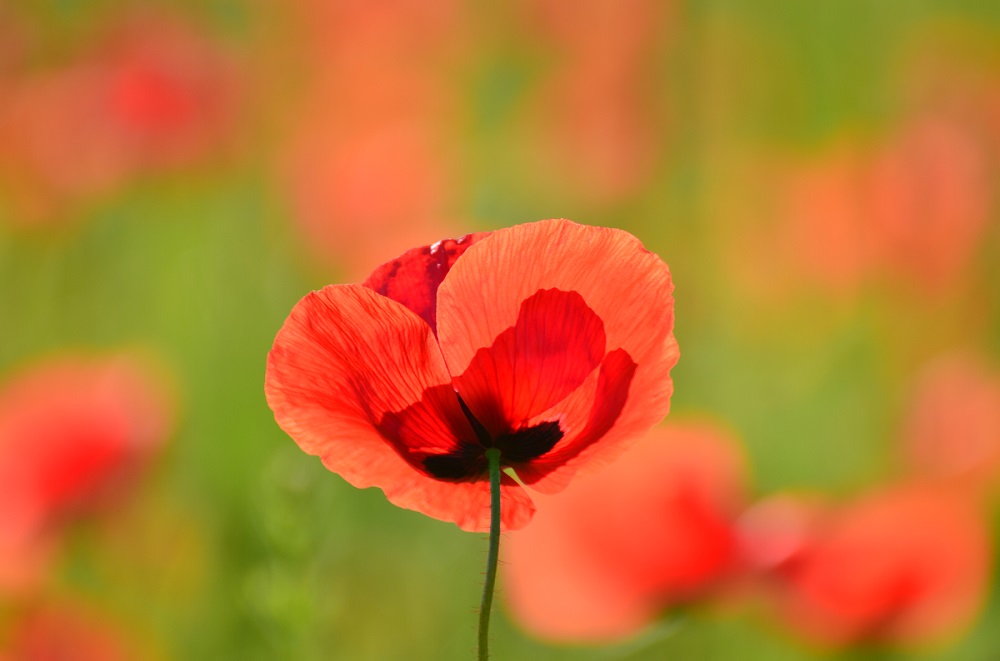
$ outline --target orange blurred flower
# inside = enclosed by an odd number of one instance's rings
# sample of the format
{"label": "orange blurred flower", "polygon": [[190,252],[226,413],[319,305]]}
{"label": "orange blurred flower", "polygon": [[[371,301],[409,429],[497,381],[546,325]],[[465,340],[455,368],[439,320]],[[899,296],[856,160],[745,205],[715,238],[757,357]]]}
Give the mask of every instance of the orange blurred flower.
{"label": "orange blurred flower", "polygon": [[125,357],[98,359],[67,357],[38,364],[8,378],[0,391],[0,589],[28,587],[38,579],[57,528],[67,517],[92,508],[118,494],[141,465],[165,440],[171,421],[171,408],[161,384],[138,364]]}
{"label": "orange blurred flower", "polygon": [[137,167],[155,169],[193,164],[231,145],[234,139],[240,92],[240,75],[235,61],[222,46],[190,24],[173,17],[156,14],[142,14],[121,22],[96,50],[94,60],[106,77],[102,101],[109,122],[122,137]]}
{"label": "orange blurred flower", "polygon": [[[799,510],[813,514],[809,522],[767,521],[765,514],[758,511],[749,540],[758,557],[766,557],[766,547],[796,531],[795,552],[771,566],[770,587],[784,618],[802,634],[822,644],[837,646],[865,642],[911,645],[939,641],[970,623],[982,603],[988,584],[991,551],[988,527],[975,502],[958,493],[921,485],[904,485],[885,488],[839,508]],[[787,507],[770,511],[788,514]]]}
{"label": "orange blurred flower", "polygon": [[802,163],[792,168],[786,180],[783,214],[787,227],[779,229],[786,255],[795,259],[796,272],[837,294],[855,293],[868,275],[872,262],[872,247],[870,241],[870,218],[865,204],[866,164],[859,154],[847,149],[837,149],[810,163]]}
{"label": "orange blurred flower", "polygon": [[38,71],[22,71],[5,90],[6,99],[0,110],[0,190],[11,206],[11,221],[17,224],[45,223],[77,210],[80,205],[114,191],[132,176],[150,171],[190,165],[217,151],[232,139],[236,109],[236,71],[222,50],[188,25],[163,16],[142,15],[108,28],[99,42],[86,44],[73,62]]}
{"label": "orange blurred flower", "polygon": [[512,615],[527,630],[540,637],[556,640],[605,641],[634,634],[653,621],[665,606],[702,596],[736,568],[738,554],[733,522],[744,500],[745,460],[739,447],[726,433],[710,425],[689,423],[656,429],[610,467],[597,474],[579,479],[557,498],[541,499],[533,523],[510,537],[506,550],[506,595]]}
{"label": "orange blurred flower", "polygon": [[649,178],[656,164],[662,123],[653,93],[657,49],[662,47],[667,20],[664,3],[639,0],[611,3],[595,0],[582,0],[570,6],[556,0],[528,0],[524,5],[526,26],[552,51],[553,68],[550,75],[542,80],[529,104],[536,134],[532,141],[541,147],[535,156],[539,162],[539,177],[558,188],[570,187],[576,195],[590,197],[600,202],[613,202],[635,192]]}
{"label": "orange blurred flower", "polygon": [[457,100],[446,78],[448,69],[459,55],[459,4],[451,0],[424,2],[397,0],[389,4],[357,2],[299,2],[303,17],[301,45],[309,70],[304,97],[295,111],[292,133],[286,138],[282,173],[293,216],[311,254],[323,262],[333,261],[344,265],[350,278],[362,278],[370,264],[387,261],[419,242],[418,236],[447,235],[455,228],[446,223],[455,169],[448,140],[457,119]]}
{"label": "orange blurred flower", "polygon": [[926,366],[919,375],[910,402],[903,435],[904,449],[913,469],[923,476],[957,481],[977,489],[984,489],[995,484],[1000,474],[1000,374],[982,359],[970,354],[956,353],[940,357]]}
{"label": "orange blurred flower", "polygon": [[137,658],[137,651],[127,638],[124,631],[83,606],[69,603],[57,603],[31,607],[14,618],[7,635],[0,639],[0,661],[127,661]]}
{"label": "orange blurred flower", "polygon": [[975,136],[954,123],[933,117],[924,117],[906,124],[893,142],[877,154],[871,168],[870,201],[871,227],[879,265],[898,277],[932,293],[938,294],[952,290],[966,273],[986,227],[990,211],[990,189],[985,154]]}
{"label": "orange blurred flower", "polygon": [[815,164],[799,164],[788,177],[782,214],[787,224],[780,230],[787,254],[793,259],[797,270],[834,291],[854,292],[865,282],[881,278],[906,283],[920,291],[944,296],[962,284],[985,230],[990,213],[988,172],[985,154],[971,133],[943,118],[928,116],[908,120],[888,142],[868,151],[848,145],[822,156]]}
{"label": "orange blurred flower", "polygon": [[291,196],[293,216],[310,252],[316,257],[341,263],[351,277],[360,277],[371,264],[388,260],[420,242],[422,237],[449,234],[447,223],[443,223],[447,178],[439,163],[438,137],[424,122],[365,123],[343,126],[331,124],[329,116],[322,107],[309,114],[301,125],[304,134],[289,150],[288,190]]}

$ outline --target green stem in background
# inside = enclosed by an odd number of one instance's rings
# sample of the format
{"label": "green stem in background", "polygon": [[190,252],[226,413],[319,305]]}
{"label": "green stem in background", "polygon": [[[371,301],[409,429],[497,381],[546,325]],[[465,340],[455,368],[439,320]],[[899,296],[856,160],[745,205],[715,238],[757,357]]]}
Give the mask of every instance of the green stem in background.
{"label": "green stem in background", "polygon": [[489,472],[491,503],[491,515],[487,569],[479,616],[478,655],[479,661],[486,661],[489,655],[488,648],[488,638],[489,624],[497,571],[500,531],[500,450],[496,448],[488,448],[485,453],[489,463]]}

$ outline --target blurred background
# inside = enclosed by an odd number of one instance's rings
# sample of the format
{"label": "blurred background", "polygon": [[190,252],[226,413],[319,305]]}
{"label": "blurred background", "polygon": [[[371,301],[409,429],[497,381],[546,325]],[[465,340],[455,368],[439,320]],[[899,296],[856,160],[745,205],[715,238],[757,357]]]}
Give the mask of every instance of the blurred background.
{"label": "blurred background", "polygon": [[[525,578],[537,550],[511,532],[493,638],[496,659],[921,659],[982,661],[1000,657],[1000,596],[995,579],[1000,443],[1000,4],[988,0],[922,1],[542,0],[118,1],[37,0],[0,4],[0,659],[471,659],[486,546],[483,537],[390,505],[378,490],[355,490],[303,452],[276,426],[263,398],[264,357],[295,301],[329,282],[353,282],[411,246],[551,216],[628,229],[670,264],[676,285],[676,333],[681,349],[671,413],[662,431],[679,445],[724,443],[690,461],[666,457],[662,475],[699,476],[695,496],[665,498],[683,514],[642,510],[651,500],[602,491],[622,544],[651,531],[675,531],[642,577],[608,579],[607,590],[641,583],[642,613],[594,638],[556,618],[582,602],[558,600],[545,559]],[[694,554],[712,567],[664,564],[709,519],[712,532]],[[586,550],[586,535],[553,541],[539,516],[539,549]],[[611,548],[576,584],[628,559],[628,550]]]}

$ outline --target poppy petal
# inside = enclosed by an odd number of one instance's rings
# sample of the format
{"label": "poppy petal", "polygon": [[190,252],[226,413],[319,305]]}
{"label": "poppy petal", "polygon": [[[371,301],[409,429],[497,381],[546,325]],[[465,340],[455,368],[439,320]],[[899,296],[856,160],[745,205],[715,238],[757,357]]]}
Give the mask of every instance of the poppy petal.
{"label": "poppy petal", "polygon": [[[442,387],[450,389],[450,379],[430,327],[406,307],[359,285],[332,285],[307,295],[295,306],[279,332],[268,358],[264,392],[279,424],[305,452],[320,456],[325,466],[358,488],[380,487],[392,503],[471,529],[486,529],[489,521],[489,490],[486,481],[458,483],[435,480],[412,463],[413,454],[452,451],[463,435],[473,435],[455,397],[445,397]],[[508,529],[526,523],[534,508],[520,486],[510,482],[503,486],[507,502],[501,513]],[[388,432],[384,422],[400,412],[409,411],[407,423]]]}
{"label": "poppy petal", "polygon": [[647,394],[665,397],[667,407],[673,386],[669,375],[658,380],[656,374],[667,372],[676,363],[679,351],[672,335],[662,357],[661,373],[654,369],[640,371],[627,353],[620,349],[609,352],[601,366],[586,384],[554,408],[540,415],[538,419],[548,419],[559,416],[567,432],[563,442],[555,446],[549,454],[516,469],[522,482],[543,493],[556,493],[562,490],[578,471],[591,472],[608,463],[629,447],[628,440],[643,432],[658,421],[656,400],[638,395]]}
{"label": "poppy petal", "polygon": [[478,349],[468,369],[454,379],[454,385],[479,420],[495,437],[507,430],[521,428],[532,418],[564,399],[581,385],[602,360],[605,349],[605,336],[603,322],[587,305],[578,292],[544,289],[523,300],[515,325],[498,334],[491,346]]}
{"label": "poppy petal", "polygon": [[[518,468],[518,474],[522,481],[546,493],[554,493],[562,490],[576,469],[559,471],[561,467],[575,464],[574,460],[614,429],[628,401],[628,394],[637,366],[624,350],[619,349],[610,353],[602,364],[593,388],[589,387],[579,389],[570,401],[562,402],[558,408],[564,412],[561,424],[569,430],[569,436],[566,441],[557,445],[552,451],[528,464]],[[545,479],[554,473],[558,473],[553,478]],[[557,414],[553,412],[540,417]]]}
{"label": "poppy petal", "polygon": [[[388,500],[398,507],[414,510],[440,520],[453,522],[462,529],[471,532],[487,532],[490,526],[490,498],[488,482],[447,482],[425,477],[420,473],[411,469],[403,462],[404,469],[383,473],[388,483],[383,489]],[[503,474],[501,481],[501,530],[505,532],[523,528],[531,519],[535,511],[535,506],[525,489],[511,478]]]}
{"label": "poppy petal", "polygon": [[[669,269],[658,256],[646,250],[634,236],[616,229],[580,225],[567,220],[548,220],[498,230],[469,248],[461,260],[457,261],[438,291],[438,332],[444,357],[451,373],[460,375],[455,385],[464,398],[471,383],[477,402],[467,401],[476,416],[495,417],[484,391],[488,388],[507,410],[514,408],[504,390],[508,373],[519,378],[518,358],[509,352],[520,348],[517,343],[506,344],[508,355],[493,351],[494,365],[506,360],[504,370],[470,372],[470,366],[478,367],[480,349],[496,345],[501,335],[518,325],[525,302],[545,291],[573,292],[603,325],[606,352],[600,369],[594,370],[562,401],[552,401],[552,407],[536,416],[533,421],[561,419],[565,437],[551,450],[553,461],[525,474],[542,490],[558,491],[579,466],[600,457],[607,459],[623,449],[623,442],[658,422],[667,413],[672,386],[669,374],[679,355],[673,335],[673,300]],[[554,376],[560,380],[573,369],[582,372],[592,354],[576,351],[572,367]],[[587,316],[578,309],[562,318],[581,320]],[[526,464],[543,463],[544,456]]]}
{"label": "poppy petal", "polygon": [[411,249],[399,257],[380,266],[364,281],[363,285],[385,296],[402,304],[426,321],[432,330],[436,332],[436,305],[437,289],[455,262],[469,246],[488,235],[489,232],[466,234],[458,239],[447,239],[431,245]]}

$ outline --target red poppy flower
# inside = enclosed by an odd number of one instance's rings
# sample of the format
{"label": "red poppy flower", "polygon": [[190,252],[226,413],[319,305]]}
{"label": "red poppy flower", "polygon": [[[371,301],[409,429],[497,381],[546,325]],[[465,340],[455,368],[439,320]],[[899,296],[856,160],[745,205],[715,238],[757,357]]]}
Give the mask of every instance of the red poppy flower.
{"label": "red poppy flower", "polygon": [[578,468],[604,460],[622,450],[627,440],[651,426],[667,412],[672,388],[669,372],[679,356],[673,333],[672,287],[668,267],[629,233],[614,229],[583,226],[564,220],[549,220],[446,241],[412,250],[376,270],[363,285],[330,285],[301,299],[285,322],[268,357],[265,391],[278,423],[307,453],[319,455],[327,467],[358,487],[379,486],[393,503],[477,531],[488,527],[490,511],[485,449],[499,447],[503,466],[518,476],[502,475],[502,525],[507,530],[524,526],[535,509],[522,484],[547,493],[561,490]]}
{"label": "red poppy flower", "polygon": [[794,561],[777,565],[773,579],[782,612],[789,621],[810,638],[834,646],[869,640],[902,645],[934,641],[969,623],[981,603],[987,583],[991,553],[987,526],[974,501],[956,492],[916,485],[887,488],[845,507],[816,515],[809,525],[797,527],[809,537],[799,541]]}
{"label": "red poppy flower", "polygon": [[603,641],[634,634],[653,621],[665,606],[704,594],[735,568],[737,546],[733,523],[743,503],[745,460],[737,445],[716,428],[700,423],[654,430],[612,466],[595,475],[578,480],[559,497],[542,500],[533,524],[509,539],[505,559],[506,596],[513,616],[528,630],[541,637],[554,640]]}
{"label": "red poppy flower", "polygon": [[86,508],[112,493],[165,438],[169,422],[168,407],[159,384],[135,364],[123,358],[108,361],[65,358],[40,365],[9,380],[0,392],[0,588],[15,589],[30,586],[42,569],[54,526],[67,515]]}

